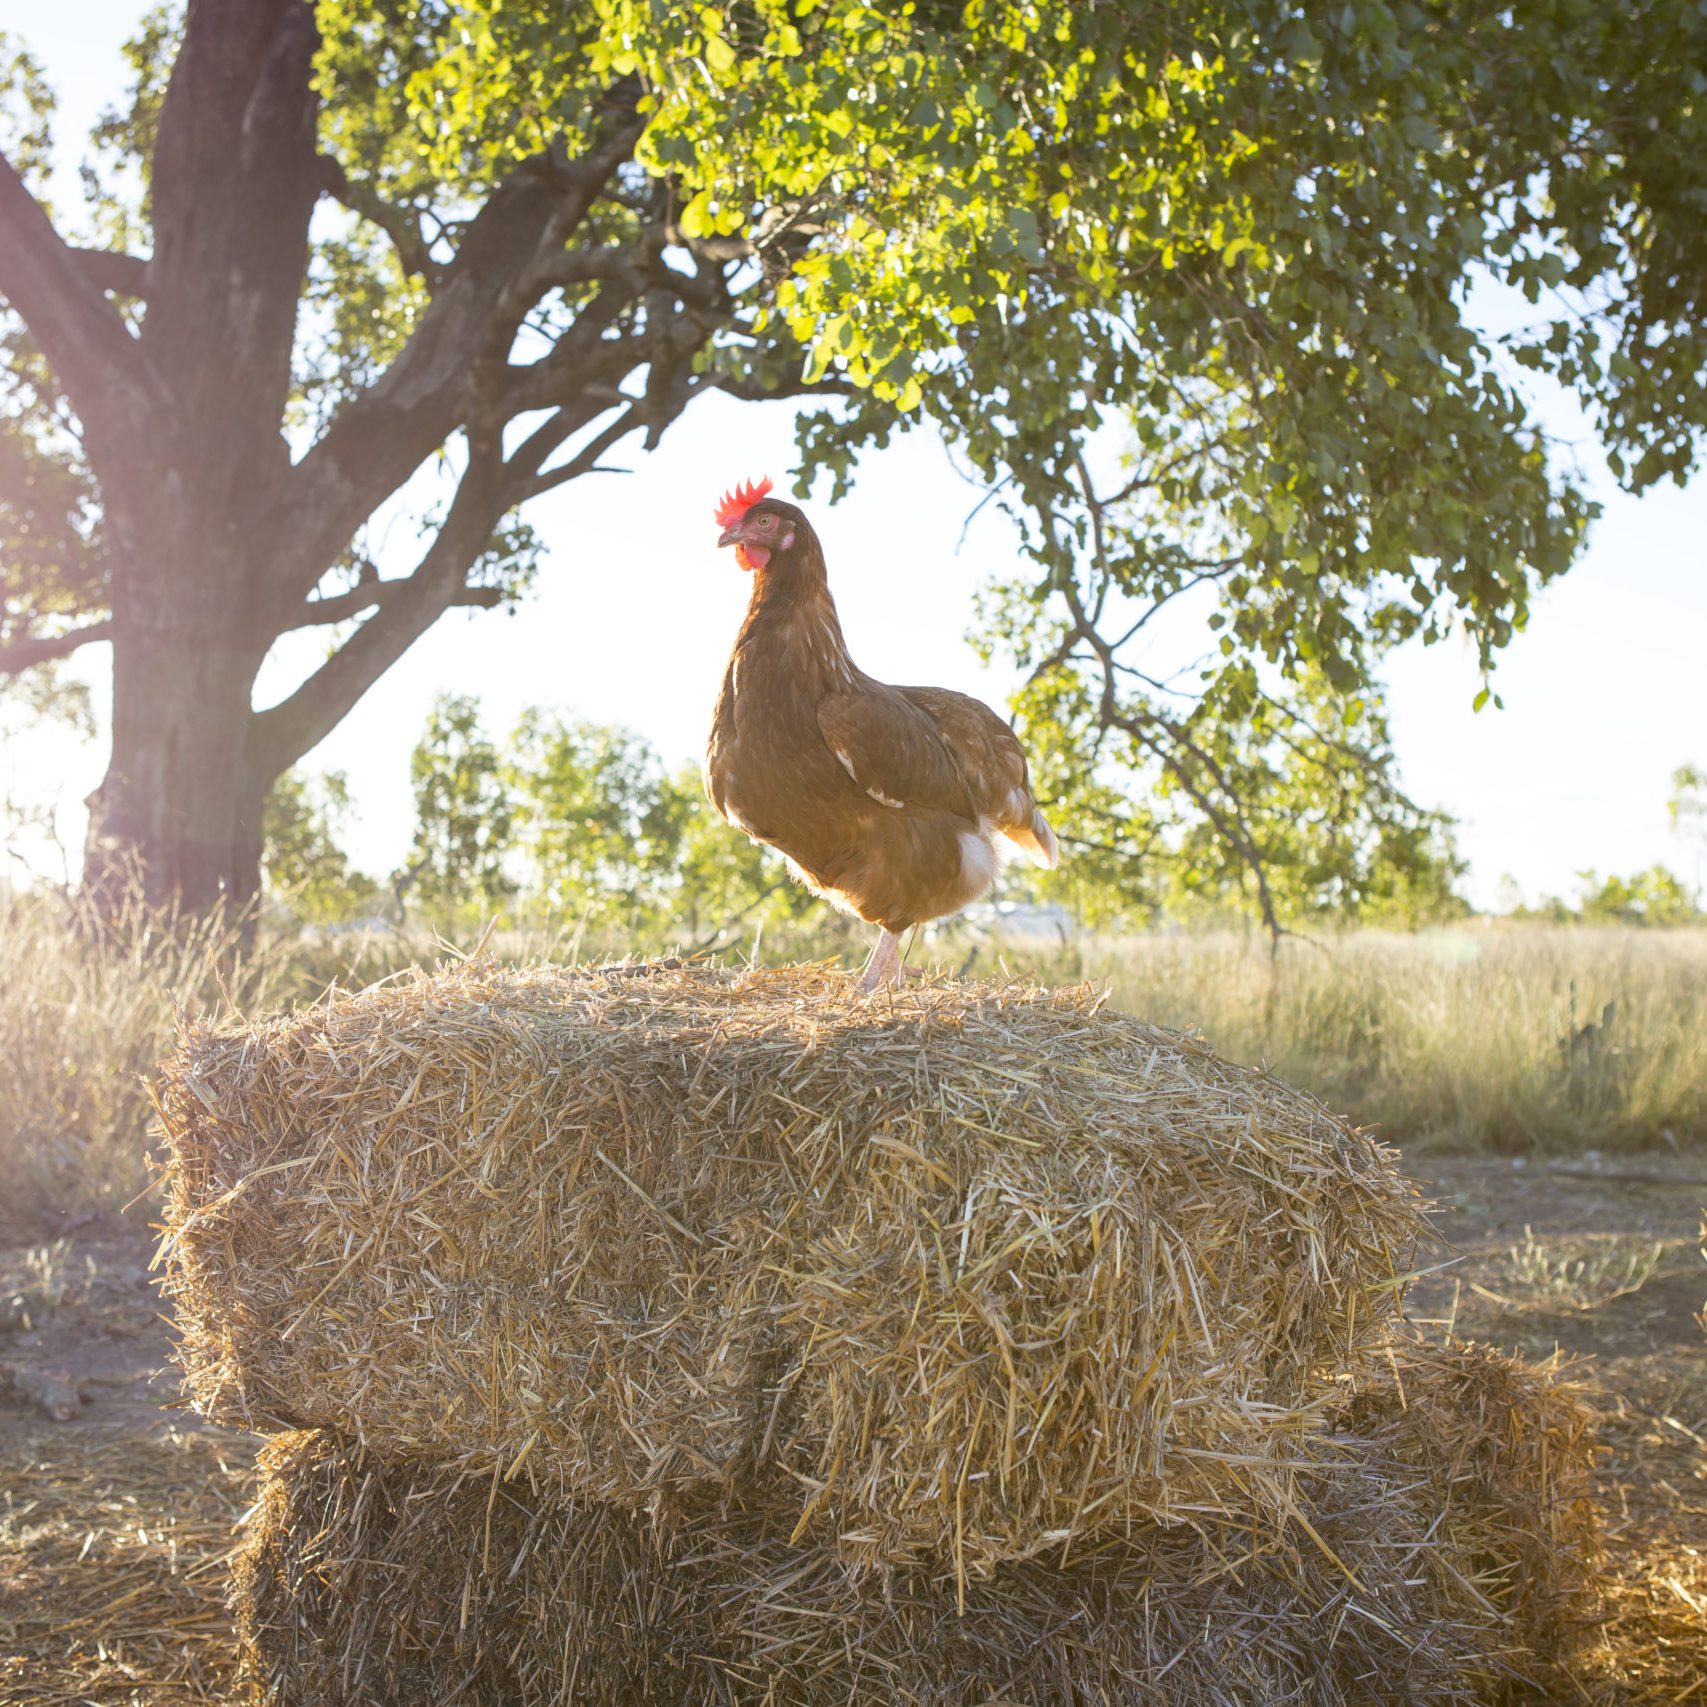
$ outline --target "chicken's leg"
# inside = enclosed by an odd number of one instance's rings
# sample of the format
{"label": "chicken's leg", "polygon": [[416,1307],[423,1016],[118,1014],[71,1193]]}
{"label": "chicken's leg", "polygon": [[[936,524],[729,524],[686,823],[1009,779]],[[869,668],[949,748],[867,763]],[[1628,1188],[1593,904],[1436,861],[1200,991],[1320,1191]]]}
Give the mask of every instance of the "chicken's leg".
{"label": "chicken's leg", "polygon": [[900,960],[901,936],[882,927],[864,969],[858,988],[861,993],[870,993],[882,988],[894,988],[904,983],[905,973]]}

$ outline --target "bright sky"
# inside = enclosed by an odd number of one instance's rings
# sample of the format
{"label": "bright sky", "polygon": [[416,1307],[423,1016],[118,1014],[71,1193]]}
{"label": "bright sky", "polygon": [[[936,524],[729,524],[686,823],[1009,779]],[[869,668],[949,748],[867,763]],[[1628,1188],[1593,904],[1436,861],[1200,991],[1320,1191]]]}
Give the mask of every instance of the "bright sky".
{"label": "bright sky", "polygon": [[[1572,892],[1579,869],[1626,872],[1664,861],[1688,876],[1692,860],[1669,833],[1664,805],[1671,771],[1686,761],[1707,766],[1707,479],[1630,500],[1600,478],[1606,508],[1584,559],[1537,603],[1529,629],[1508,651],[1495,684],[1507,708],[1470,711],[1478,684],[1472,655],[1454,644],[1403,649],[1387,676],[1401,779],[1414,797],[1457,817],[1476,902],[1492,905],[1502,875],[1514,875],[1526,897]],[[719,675],[744,604],[748,581],[716,547],[710,506],[733,479],[769,472],[785,487],[792,464],[791,409],[703,399],[649,456],[634,447],[619,459],[632,474],[584,479],[527,511],[549,548],[538,589],[518,616],[458,613],[441,620],[306,763],[347,772],[361,813],[349,839],[359,864],[381,873],[401,862],[411,827],[406,762],[434,694],[447,688],[479,695],[494,733],[506,733],[525,704],[542,704],[642,730],[671,762],[699,755]],[[813,505],[850,643],[862,666],[883,679],[957,686],[1000,704],[1011,682],[983,671],[964,642],[975,588],[1017,564],[1013,529],[990,505],[956,549],[964,519],[982,494],[959,480],[935,438],[918,432],[865,461],[855,493],[833,511]],[[0,0],[0,26],[20,34],[44,62],[59,96],[60,206],[76,206],[73,170],[90,120],[121,88],[118,46],[146,7],[133,0]],[[60,837],[75,849],[82,832],[82,800],[100,781],[105,752],[55,733],[26,732],[0,749],[0,788],[59,802]],[[304,634],[283,647],[261,682],[263,704],[289,691],[324,643]],[[1587,431],[1566,406],[1548,404],[1548,427],[1583,442]],[[382,567],[404,570],[411,541],[400,527]],[[103,682],[104,648],[83,654],[90,681]],[[1591,442],[1582,460],[1599,468]]]}

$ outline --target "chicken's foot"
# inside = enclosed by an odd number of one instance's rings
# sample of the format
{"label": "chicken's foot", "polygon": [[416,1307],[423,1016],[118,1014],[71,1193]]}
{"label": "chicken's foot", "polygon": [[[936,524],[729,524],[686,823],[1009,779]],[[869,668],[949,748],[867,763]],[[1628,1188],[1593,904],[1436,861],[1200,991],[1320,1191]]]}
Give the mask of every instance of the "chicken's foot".
{"label": "chicken's foot", "polygon": [[898,987],[904,983],[906,975],[900,956],[901,936],[884,928],[880,932],[857,986],[860,993],[869,994],[881,989]]}

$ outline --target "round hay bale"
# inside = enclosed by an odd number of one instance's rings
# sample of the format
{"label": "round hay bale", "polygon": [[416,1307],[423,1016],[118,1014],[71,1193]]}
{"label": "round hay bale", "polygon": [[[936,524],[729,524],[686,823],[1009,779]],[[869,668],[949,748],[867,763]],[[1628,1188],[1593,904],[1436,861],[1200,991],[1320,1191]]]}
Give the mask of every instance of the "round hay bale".
{"label": "round hay bale", "polygon": [[432,1457],[477,1477],[524,1469],[557,1499],[681,1515],[732,1501],[772,1513],[787,1538],[835,1537],[845,1559],[945,1565],[961,1583],[1036,1553],[1162,1523],[1292,1511],[1297,1460],[1322,1427],[1335,1373],[1358,1366],[1384,1332],[1422,1226],[1418,1198],[1382,1146],[1270,1077],[1222,1061],[1200,1042],[1107,1010],[1091,991],[949,984],[867,1004],[821,969],[740,974],[681,967],[498,970],[468,965],[340,998],[283,1019],[190,1032],[157,1087],[169,1155],[164,1250],[190,1391],[209,1414],[246,1424],[328,1427],[393,1457]]}

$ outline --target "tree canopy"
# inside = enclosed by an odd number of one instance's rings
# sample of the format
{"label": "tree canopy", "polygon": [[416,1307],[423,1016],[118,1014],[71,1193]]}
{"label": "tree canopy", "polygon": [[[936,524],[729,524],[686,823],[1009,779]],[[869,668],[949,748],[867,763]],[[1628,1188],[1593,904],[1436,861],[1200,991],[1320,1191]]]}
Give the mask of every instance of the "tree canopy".
{"label": "tree canopy", "polygon": [[[597,467],[628,436],[650,445],[701,394],[824,399],[801,417],[798,488],[845,486],[859,454],[928,419],[1025,530],[1028,569],[991,594],[982,635],[1029,671],[1017,711],[1084,850],[1141,874],[1158,857],[1237,870],[1270,923],[1298,903],[1437,867],[1437,828],[1394,785],[1376,684],[1382,652],[1406,637],[1469,633],[1487,665],[1523,626],[1534,589],[1570,566],[1594,507],[1534,420],[1527,373],[1570,386],[1594,412],[1617,476],[1633,489],[1692,470],[1707,417],[1699,232],[1707,201],[1707,10],[1693,0],[1606,6],[1232,0],[1171,6],[765,0],[686,6],[637,0],[198,0],[143,32],[129,100],[102,129],[108,160],[135,165],[140,200],[109,177],[74,248],[39,203],[44,92],[17,59],[4,95],[14,121],[0,178],[0,294],[6,298],[0,549],[31,539],[7,583],[0,670],[44,663],[95,637],[115,645],[114,765],[100,796],[92,861],[124,848],[192,903],[252,887],[261,798],[444,609],[519,597],[538,560],[526,502]],[[446,471],[414,572],[382,579],[363,529],[435,460]],[[330,624],[333,653],[276,706],[253,705],[254,672],[281,632]],[[1146,672],[1154,616],[1196,610],[1215,639],[1185,676]],[[1521,292],[1531,318],[1499,338],[1477,330],[1477,289]]]}

